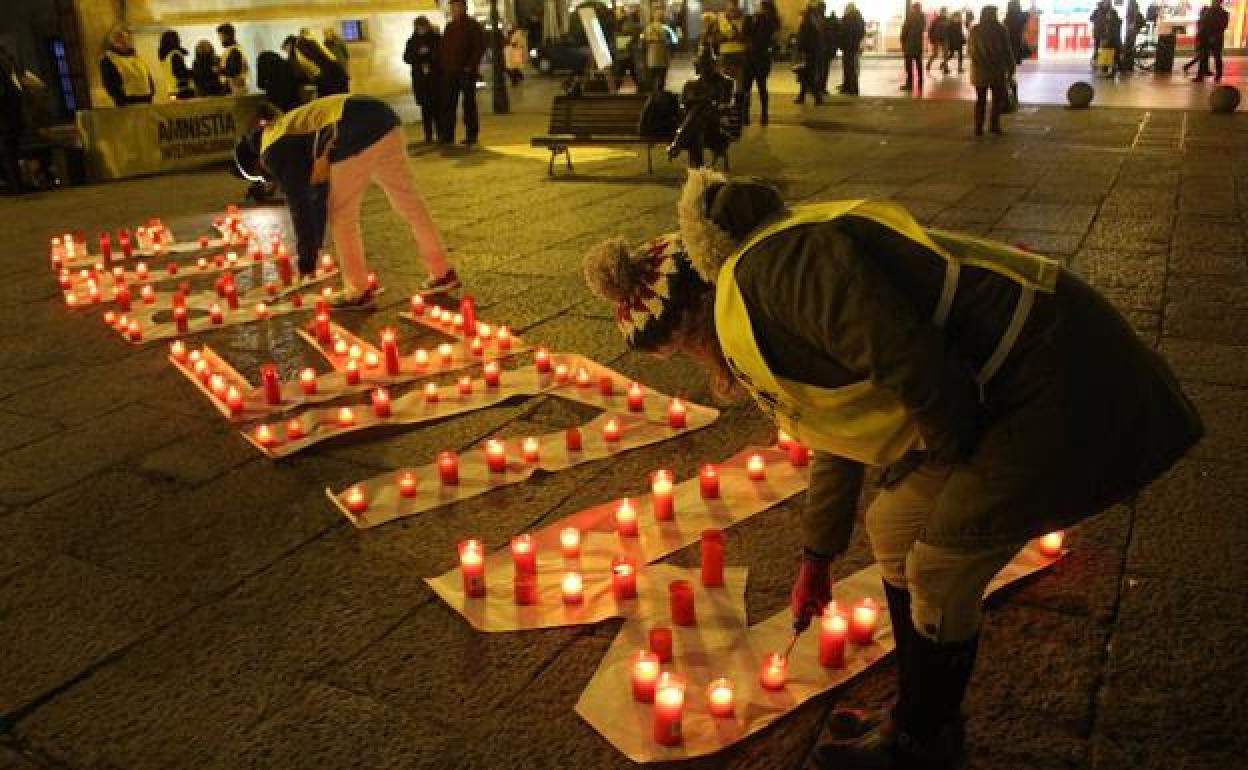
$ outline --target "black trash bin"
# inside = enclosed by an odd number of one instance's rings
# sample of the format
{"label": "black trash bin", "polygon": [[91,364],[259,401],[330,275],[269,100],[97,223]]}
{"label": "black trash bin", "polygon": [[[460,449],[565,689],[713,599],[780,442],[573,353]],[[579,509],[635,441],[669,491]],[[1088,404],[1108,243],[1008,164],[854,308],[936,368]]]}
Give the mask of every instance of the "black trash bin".
{"label": "black trash bin", "polygon": [[1176,34],[1172,33],[1158,35],[1157,47],[1153,72],[1156,74],[1173,72],[1176,43]]}

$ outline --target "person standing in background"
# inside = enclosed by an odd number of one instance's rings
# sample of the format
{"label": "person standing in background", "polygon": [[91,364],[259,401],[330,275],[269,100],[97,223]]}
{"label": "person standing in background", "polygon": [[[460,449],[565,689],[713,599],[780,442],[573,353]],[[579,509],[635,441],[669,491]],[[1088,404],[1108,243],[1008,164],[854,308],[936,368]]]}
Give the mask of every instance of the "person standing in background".
{"label": "person standing in background", "polygon": [[229,87],[222,78],[220,60],[209,40],[200,40],[195,47],[195,54],[192,65],[192,75],[195,87],[196,97],[217,97],[229,94]]}
{"label": "person standing in background", "polygon": [[926,22],[920,3],[914,2],[907,13],[901,28],[900,39],[904,60],[906,79],[901,87],[902,91],[923,91],[923,51]]}
{"label": "person standing in background", "polygon": [[645,78],[648,89],[652,94],[665,89],[667,72],[670,64],[673,32],[664,23],[660,7],[656,6],[652,11],[651,18],[642,35],[644,44],[646,74]]}
{"label": "person standing in background", "polygon": [[[1024,34],[1029,18],[1029,13],[1022,11],[1020,0],[1009,0],[1004,20],[1004,25],[1008,33],[1016,64],[1020,64],[1030,56],[1030,51],[1025,47]],[[1116,49],[1118,44],[1116,40],[1114,46]]]}
{"label": "person standing in background", "polygon": [[438,61],[438,52],[442,37],[426,16],[415,17],[413,24],[413,33],[405,46],[404,61],[410,66],[413,96],[420,109],[425,143],[433,142],[436,135],[440,136],[441,106],[443,102],[442,89],[442,74]]}
{"label": "person standing in background", "polygon": [[21,141],[26,129],[26,120],[24,102],[24,88],[18,66],[5,49],[0,46],[0,168],[9,193],[15,195],[23,193],[28,189],[21,171],[20,156]]}
{"label": "person standing in background", "polygon": [[742,91],[742,116],[744,125],[750,124],[750,110],[751,92],[756,84],[759,92],[760,112],[760,125],[767,126],[769,121],[769,96],[767,82],[772,64],[772,46],[774,38],[780,27],[778,15],[773,0],[762,0],[757,10],[745,19],[746,52],[745,56],[744,85]]}
{"label": "person standing in background", "polygon": [[[1201,82],[1207,75],[1214,74],[1215,82],[1221,82],[1223,71],[1223,52],[1225,35],[1229,22],[1228,12],[1222,8],[1222,0],[1210,0],[1210,4],[1201,10],[1197,28],[1199,67],[1193,82]],[[1209,72],[1209,57],[1214,59],[1215,69],[1214,73]]]}
{"label": "person standing in background", "polygon": [[969,38],[969,53],[971,61],[971,81],[976,91],[977,97],[974,109],[975,135],[982,136],[987,94],[991,90],[992,98],[990,130],[995,134],[1002,134],[1000,119],[1006,99],[1009,79],[1013,76],[1016,64],[1007,29],[997,20],[997,8],[989,4],[981,9],[980,22],[971,30]]}
{"label": "person standing in background", "polygon": [[463,99],[463,118],[465,134],[462,144],[471,147],[478,142],[479,122],[476,99],[476,86],[480,63],[485,51],[485,34],[482,25],[466,14],[466,0],[450,0],[451,18],[444,30],[439,52],[439,62],[442,68],[444,88],[443,127],[439,141],[444,144],[453,144],[459,100]]}
{"label": "person standing in background", "polygon": [[188,53],[181,45],[179,33],[175,30],[169,29],[162,33],[157,54],[162,66],[163,82],[168,100],[192,99],[195,94],[192,82],[192,73],[185,60]]}
{"label": "person standing in background", "polygon": [[146,64],[134,49],[130,30],[122,24],[117,24],[110,30],[107,47],[98,65],[103,86],[115,105],[119,107],[135,104],[151,103],[155,92],[153,80]]}
{"label": "person standing in background", "polygon": [[946,52],[945,45],[949,20],[946,8],[941,8],[937,16],[930,25],[927,32],[930,53],[925,66],[926,71],[930,73],[932,65],[937,58],[941,58],[941,71],[945,74],[949,74],[946,62],[948,58]]}
{"label": "person standing in background", "polygon": [[242,95],[247,93],[247,78],[249,71],[247,60],[241,48],[237,42],[235,27],[231,24],[227,23],[218,26],[216,30],[223,52],[221,63],[221,73],[224,78],[230,93],[234,95]]}
{"label": "person standing in background", "polygon": [[302,104],[299,81],[296,75],[293,64],[290,59],[286,58],[274,51],[263,51],[256,57],[257,86],[264,92],[267,100],[276,107],[284,112],[294,109]]}
{"label": "person standing in background", "polygon": [[348,47],[345,40],[342,38],[335,27],[325,27],[322,32],[324,42],[325,46],[338,62],[342,65],[344,69],[348,69],[348,64],[350,56]]}
{"label": "person standing in background", "polygon": [[818,72],[823,55],[822,17],[817,5],[810,5],[804,10],[797,34],[797,47],[801,61],[796,70],[799,83],[799,93],[793,103],[804,104],[807,93],[813,96],[816,106],[824,103],[819,89]]}
{"label": "person standing in background", "polygon": [[956,54],[957,60],[957,74],[962,74],[964,70],[963,60],[965,43],[965,33],[963,25],[964,14],[960,12],[956,12],[950,16],[946,26],[945,47],[945,57],[942,66],[942,72],[948,72],[948,63]]}
{"label": "person standing in background", "polygon": [[859,95],[859,69],[862,43],[865,36],[865,22],[860,12],[852,1],[845,6],[840,25],[840,46],[842,53],[843,78],[838,90],[843,94],[855,96]]}
{"label": "person standing in background", "polygon": [[744,78],[744,71],[746,51],[746,42],[744,28],[744,18],[737,0],[726,0],[724,11],[717,16],[717,30],[719,62],[720,71],[735,82],[737,94],[741,94]]}
{"label": "person standing in background", "polygon": [[[819,77],[820,92],[824,96],[829,96],[828,84],[832,63],[836,59],[840,44],[840,22],[833,10],[824,14],[823,25],[824,49],[823,65]],[[821,13],[826,11],[825,4],[820,1]]]}

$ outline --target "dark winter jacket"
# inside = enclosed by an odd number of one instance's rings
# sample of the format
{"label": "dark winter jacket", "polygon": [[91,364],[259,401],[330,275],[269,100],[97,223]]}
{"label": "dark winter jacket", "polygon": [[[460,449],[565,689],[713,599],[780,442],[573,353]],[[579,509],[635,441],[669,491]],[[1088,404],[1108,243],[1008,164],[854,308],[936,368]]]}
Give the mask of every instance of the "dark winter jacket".
{"label": "dark winter jacket", "polygon": [[926,21],[924,14],[918,10],[911,9],[907,14],[901,27],[900,38],[902,49],[905,54],[915,56],[921,56],[923,52]]}
{"label": "dark winter jacket", "polygon": [[194,58],[191,69],[197,96],[204,97],[221,96],[229,93],[228,88],[221,76],[218,57],[214,55],[205,56],[197,54]]}
{"label": "dark winter jacket", "polygon": [[840,50],[855,54],[860,50],[862,42],[865,36],[865,22],[861,14],[857,9],[853,8],[845,11],[841,18],[840,27]]}
{"label": "dark winter jacket", "polygon": [[441,75],[438,53],[441,42],[441,36],[438,32],[432,30],[424,34],[414,34],[407,40],[403,60],[410,66],[412,84],[415,97],[419,100],[433,95],[436,91],[438,80]]}
{"label": "dark winter jacket", "polygon": [[950,19],[946,25],[945,32],[945,44],[947,49],[951,51],[956,51],[963,48],[966,42],[964,29],[962,23],[961,13]]}
{"label": "dark winter jacket", "polygon": [[1198,41],[1214,50],[1222,50],[1226,31],[1229,23],[1229,17],[1227,11],[1220,6],[1210,5],[1201,9],[1198,19],[1197,32]]}
{"label": "dark winter jacket", "polygon": [[811,10],[804,14],[798,29],[796,45],[799,52],[809,65],[814,66],[822,57],[824,53],[824,40],[820,24],[815,18],[817,11]]}
{"label": "dark winter jacket", "polygon": [[439,63],[445,73],[477,73],[485,50],[485,32],[481,24],[474,18],[466,16],[459,20],[452,20],[445,26],[438,50]]}
{"label": "dark winter jacket", "polygon": [[746,41],[746,54],[747,62],[757,65],[764,65],[769,68],[772,60],[772,46],[779,27],[777,20],[769,13],[759,12],[747,16],[744,23],[744,34]]}
{"label": "dark winter jacket", "polygon": [[947,27],[949,22],[947,17],[943,17],[937,16],[928,27],[927,32],[927,36],[928,42],[934,46],[943,45],[946,39],[947,31]]}

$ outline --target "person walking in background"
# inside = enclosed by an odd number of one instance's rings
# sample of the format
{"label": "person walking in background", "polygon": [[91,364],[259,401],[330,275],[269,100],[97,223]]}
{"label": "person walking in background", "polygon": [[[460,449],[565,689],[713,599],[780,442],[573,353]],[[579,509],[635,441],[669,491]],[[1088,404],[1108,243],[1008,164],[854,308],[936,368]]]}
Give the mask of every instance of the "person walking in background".
{"label": "person walking in background", "polygon": [[865,21],[854,3],[848,2],[840,21],[840,46],[842,54],[842,66],[843,72],[842,83],[838,89],[843,94],[857,96],[859,92],[859,68],[862,42],[865,36]]}
{"label": "person walking in background", "polygon": [[900,35],[906,73],[906,79],[900,90],[921,92],[923,87],[923,50],[926,21],[920,3],[916,2],[910,6],[902,25]]}
{"label": "person walking in background", "polygon": [[247,59],[237,41],[235,28],[232,24],[226,23],[217,27],[216,31],[223,51],[220,67],[229,93],[235,95],[242,95],[247,93],[247,78],[249,71]]}
{"label": "person walking in background", "polygon": [[664,22],[660,7],[656,6],[651,13],[651,18],[642,35],[645,52],[646,80],[648,91],[654,93],[665,89],[667,72],[670,64],[674,33]]}
{"label": "person walking in background", "polygon": [[195,53],[192,65],[192,73],[196,95],[200,97],[217,97],[229,94],[229,88],[222,77],[220,61],[210,41],[201,39],[195,46]]}
{"label": "person walking in background", "polygon": [[155,89],[150,72],[146,64],[134,49],[130,30],[122,24],[117,24],[110,30],[107,47],[99,63],[99,69],[103,87],[117,107],[152,102]]}
{"label": "person walking in background", "polygon": [[1137,0],[1128,0],[1125,12],[1125,36],[1119,63],[1119,70],[1130,71],[1134,69],[1134,54],[1139,32],[1146,24],[1146,19],[1140,11]]}
{"label": "person walking in background", "polygon": [[459,102],[462,97],[465,135],[462,144],[470,147],[478,143],[479,121],[476,99],[476,86],[480,62],[485,50],[485,34],[482,25],[466,14],[466,0],[450,0],[451,18],[444,30],[438,53],[444,84],[443,126],[439,140],[442,144],[450,144],[454,142],[456,120]]}
{"label": "person walking in background", "polygon": [[[621,84],[625,75],[631,76],[639,93],[644,90],[642,82],[643,78],[638,60],[641,37],[643,30],[638,9],[622,10],[623,14],[618,21],[615,42],[616,53],[614,71],[617,87]],[[522,33],[514,27],[508,38],[508,74],[512,73],[511,36]],[[513,76],[511,84],[515,85],[523,78],[518,65],[515,71],[520,78]]]}
{"label": "person walking in background", "polygon": [[828,84],[832,63],[837,55],[840,35],[839,22],[835,12],[827,12],[825,3],[821,0],[818,4],[822,21],[822,29],[824,41],[824,48],[818,80],[821,96],[829,96]]}
{"label": "person walking in background", "polygon": [[942,73],[949,74],[947,63],[948,58],[945,46],[949,21],[947,9],[941,7],[937,16],[928,27],[927,34],[930,52],[925,69],[930,73],[933,62],[940,57]]}
{"label": "person walking in background", "polygon": [[793,103],[804,104],[808,93],[813,97],[816,105],[824,104],[817,80],[819,65],[823,55],[822,18],[816,5],[810,5],[804,10],[797,34],[797,47],[801,61],[795,69],[799,82],[799,93]]}
{"label": "person walking in background", "polygon": [[1004,20],[1004,25],[1008,33],[1016,64],[1021,64],[1031,53],[1026,47],[1024,36],[1029,17],[1029,13],[1023,11],[1019,0],[1009,0]]}
{"label": "person walking in background", "polygon": [[956,54],[957,62],[957,74],[962,74],[964,70],[963,61],[963,54],[965,43],[965,33],[963,25],[964,15],[960,12],[956,12],[950,16],[945,32],[945,56],[942,71],[948,72],[948,63]]}
{"label": "person walking in background", "polygon": [[[1225,35],[1229,22],[1228,12],[1222,7],[1222,0],[1211,0],[1208,6],[1201,9],[1197,29],[1197,56],[1199,60],[1199,67],[1193,82],[1201,82],[1206,76],[1213,74],[1215,82],[1220,82],[1223,74],[1223,54]],[[1212,56],[1216,70],[1211,74],[1208,60]]]}
{"label": "person walking in background", "polygon": [[1016,62],[1007,30],[997,19],[997,7],[990,5],[982,7],[979,23],[974,26],[969,34],[970,78],[976,92],[976,101],[974,109],[975,136],[982,135],[986,109],[986,97],[990,90],[992,96],[990,130],[995,134],[1003,133],[1000,123],[1000,117],[1008,95],[1008,81],[1014,74]]}
{"label": "person walking in background", "polygon": [[343,67],[349,71],[349,60],[350,56],[349,49],[345,41],[340,35],[335,27],[325,27],[322,32],[323,41],[326,48]]}
{"label": "person walking in background", "polygon": [[751,97],[752,91],[756,85],[759,93],[760,115],[760,125],[767,126],[769,121],[769,97],[767,81],[772,67],[772,47],[775,36],[780,29],[779,18],[773,0],[762,0],[755,12],[746,18],[745,23],[746,52],[745,59],[744,85],[742,90],[743,124],[747,126],[750,122]]}
{"label": "person walking in background", "polygon": [[1100,42],[1104,36],[1104,28],[1110,7],[1110,0],[1099,0],[1098,4],[1089,16],[1089,20],[1092,25],[1093,49],[1092,54],[1092,62],[1095,67],[1099,52]]}
{"label": "person walking in background", "polygon": [[421,15],[414,19],[412,35],[407,42],[403,59],[410,67],[413,96],[420,109],[425,143],[431,143],[437,134],[440,138],[441,106],[444,100],[442,93],[442,74],[438,61],[438,52],[442,37],[426,16]]}
{"label": "person walking in background", "polygon": [[185,60],[188,53],[181,45],[179,34],[176,30],[169,29],[163,32],[159,42],[158,55],[161,65],[166,96],[170,101],[193,98],[195,94],[192,81],[192,73]]}

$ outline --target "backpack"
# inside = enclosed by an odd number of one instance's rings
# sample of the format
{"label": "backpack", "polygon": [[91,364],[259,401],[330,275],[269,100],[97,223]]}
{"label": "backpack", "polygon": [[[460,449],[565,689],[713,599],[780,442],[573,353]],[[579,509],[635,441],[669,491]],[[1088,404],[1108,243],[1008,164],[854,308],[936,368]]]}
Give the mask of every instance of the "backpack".
{"label": "backpack", "polygon": [[674,136],[679,125],[680,102],[676,95],[666,90],[660,90],[650,95],[643,107],[638,123],[638,132],[640,136],[660,138],[666,140]]}

